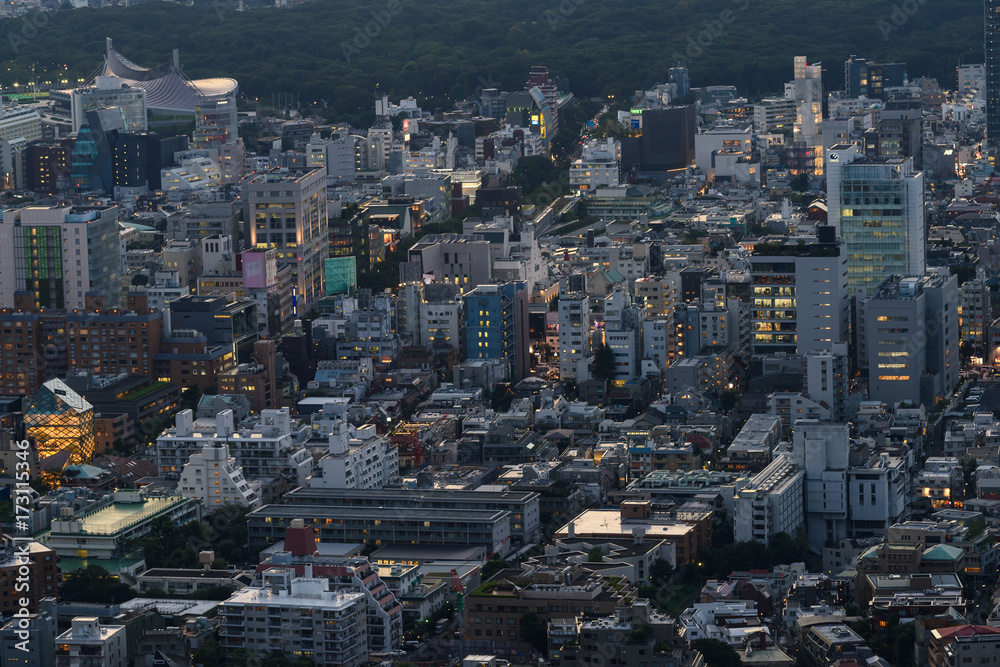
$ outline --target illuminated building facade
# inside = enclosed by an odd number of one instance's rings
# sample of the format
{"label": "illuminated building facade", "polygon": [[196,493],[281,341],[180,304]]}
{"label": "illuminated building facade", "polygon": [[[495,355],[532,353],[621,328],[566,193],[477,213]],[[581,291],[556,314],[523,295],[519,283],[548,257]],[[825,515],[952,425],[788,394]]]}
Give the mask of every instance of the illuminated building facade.
{"label": "illuminated building facade", "polygon": [[56,379],[46,382],[42,386],[25,412],[25,422],[29,439],[33,439],[40,460],[65,450],[70,452],[71,463],[85,463],[91,459],[95,448],[94,407],[61,380]]}
{"label": "illuminated building facade", "polygon": [[249,249],[277,249],[278,266],[292,266],[298,312],[304,312],[309,305],[324,296],[324,260],[328,258],[329,236],[326,196],[326,178],[324,168],[301,170],[274,169],[249,179],[243,187],[247,203],[245,222]]}
{"label": "illuminated building facade", "polygon": [[924,208],[924,174],[914,169],[912,158],[863,159],[854,146],[838,145],[828,149],[826,158],[829,196],[828,223],[837,228],[846,245],[849,288],[865,287],[869,293],[888,275],[919,276],[924,274],[926,226]]}

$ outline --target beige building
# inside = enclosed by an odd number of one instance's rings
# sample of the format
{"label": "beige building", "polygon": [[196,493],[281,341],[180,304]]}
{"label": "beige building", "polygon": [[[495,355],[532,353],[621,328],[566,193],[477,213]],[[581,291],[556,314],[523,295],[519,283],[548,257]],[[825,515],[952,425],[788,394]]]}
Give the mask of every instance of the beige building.
{"label": "beige building", "polygon": [[254,176],[244,182],[244,194],[246,199],[245,224],[245,238],[250,249],[277,248],[278,267],[290,265],[293,271],[297,311],[302,313],[315,301],[324,296],[324,261],[328,256],[329,241],[325,170],[321,168],[288,170],[277,168]]}

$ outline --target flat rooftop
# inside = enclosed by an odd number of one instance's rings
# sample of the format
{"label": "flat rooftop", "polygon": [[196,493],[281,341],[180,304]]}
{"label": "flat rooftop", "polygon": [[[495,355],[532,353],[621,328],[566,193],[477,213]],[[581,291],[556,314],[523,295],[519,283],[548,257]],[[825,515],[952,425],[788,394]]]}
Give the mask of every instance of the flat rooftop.
{"label": "flat rooftop", "polygon": [[81,522],[83,534],[102,535],[112,534],[124,530],[133,525],[150,519],[179,505],[190,501],[186,498],[175,496],[169,497],[151,497],[142,502],[117,502],[98,510],[91,514],[73,518]]}

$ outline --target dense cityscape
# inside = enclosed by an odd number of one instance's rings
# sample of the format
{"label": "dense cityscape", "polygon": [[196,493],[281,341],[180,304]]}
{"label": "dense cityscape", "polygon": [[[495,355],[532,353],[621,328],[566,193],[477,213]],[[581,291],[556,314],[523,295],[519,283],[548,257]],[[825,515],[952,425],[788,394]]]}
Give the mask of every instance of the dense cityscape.
{"label": "dense cityscape", "polygon": [[[820,63],[803,54],[787,58],[784,88],[754,94],[692,65],[749,6],[738,0],[678,50],[658,81],[627,95],[582,95],[566,73],[543,62],[524,70],[516,87],[484,77],[455,96],[393,97],[373,83],[366,112],[342,116],[338,103],[280,91],[251,96],[224,68],[198,79],[185,75],[186,51],[134,54],[109,37],[93,47],[103,63],[88,77],[45,75],[1,83],[0,98],[0,663],[30,667],[359,667],[363,665],[634,667],[961,667],[1000,661],[1000,207],[1000,0],[985,0],[985,53],[966,54],[943,80],[883,56],[885,47]],[[401,6],[394,0],[336,49],[345,63],[366,58]],[[57,9],[19,1],[0,11],[40,30]],[[903,29],[924,2],[911,2],[875,25],[886,40]],[[60,12],[129,12],[129,3],[71,1]],[[573,17],[582,0],[567,0],[544,14],[553,27]],[[241,2],[217,11],[261,13],[261,2]],[[32,37],[9,33],[15,55]]]}

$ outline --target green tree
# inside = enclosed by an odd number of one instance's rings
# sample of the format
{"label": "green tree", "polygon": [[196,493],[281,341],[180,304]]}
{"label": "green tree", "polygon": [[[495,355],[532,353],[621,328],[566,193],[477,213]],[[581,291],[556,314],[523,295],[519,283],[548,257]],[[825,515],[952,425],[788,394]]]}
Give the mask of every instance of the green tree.
{"label": "green tree", "polygon": [[790,182],[791,189],[797,192],[803,192],[809,189],[809,182],[808,177],[805,173],[795,176]]}
{"label": "green tree", "polygon": [[217,639],[213,636],[208,636],[198,647],[193,656],[193,663],[195,667],[212,667],[223,664],[225,654]]}
{"label": "green tree", "polygon": [[614,380],[617,367],[617,363],[613,352],[610,347],[603,343],[595,349],[591,370],[593,377],[604,380],[609,384]]}
{"label": "green tree", "polygon": [[691,648],[698,651],[703,657],[708,667],[740,667],[742,664],[738,653],[728,644],[719,640],[706,638],[697,640],[691,642]]}
{"label": "green tree", "polygon": [[495,574],[504,569],[511,567],[510,563],[507,560],[499,558],[494,558],[483,565],[480,577],[481,581],[487,581],[492,578]]}
{"label": "green tree", "polygon": [[61,586],[61,599],[66,601],[98,603],[106,604],[121,603],[136,597],[136,592],[111,574],[101,566],[92,564],[84,568],[74,571],[65,577]]}
{"label": "green tree", "polygon": [[603,562],[604,554],[603,548],[599,545],[595,545],[589,550],[588,555],[588,562],[593,562],[598,563]]}
{"label": "green tree", "polygon": [[546,624],[534,611],[529,611],[521,616],[519,626],[521,639],[530,644],[543,655],[547,655],[547,629]]}

